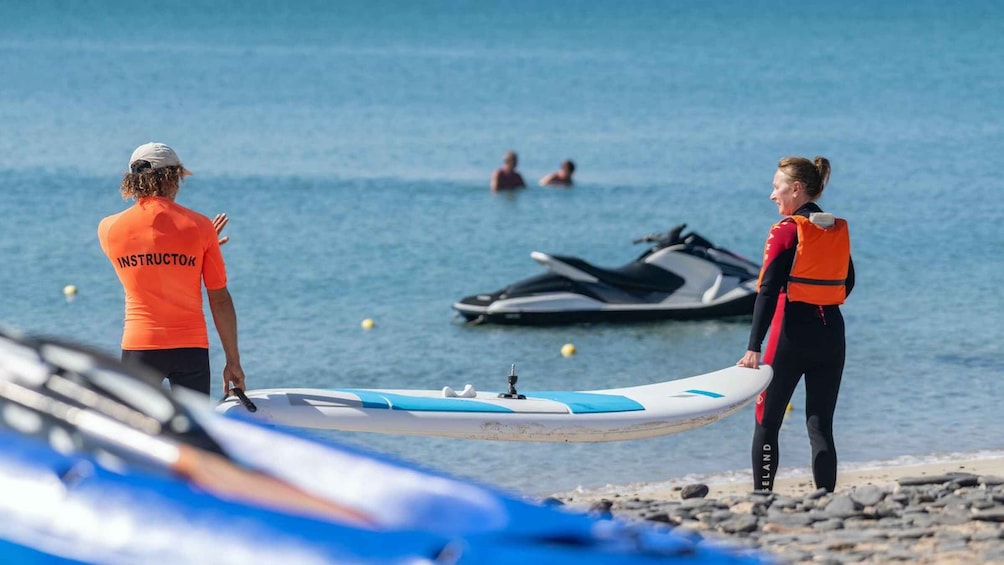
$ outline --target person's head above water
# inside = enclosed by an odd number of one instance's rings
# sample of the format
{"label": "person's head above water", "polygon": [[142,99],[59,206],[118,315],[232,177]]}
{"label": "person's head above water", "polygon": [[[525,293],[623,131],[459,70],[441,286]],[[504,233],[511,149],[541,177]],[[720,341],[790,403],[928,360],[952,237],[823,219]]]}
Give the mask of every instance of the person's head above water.
{"label": "person's head above water", "polygon": [[162,143],[151,142],[141,145],[135,149],[130,158],[128,171],[124,176],[120,187],[120,191],[124,199],[136,199],[145,197],[156,196],[173,199],[177,194],[181,182],[191,173],[183,166],[174,150]]}
{"label": "person's head above water", "polygon": [[503,156],[503,161],[504,167],[508,170],[514,170],[518,162],[518,157],[515,151],[510,150],[505,152]]}
{"label": "person's head above water", "polygon": [[830,175],[830,162],[824,157],[816,156],[813,161],[800,157],[785,157],[780,159],[773,180],[773,189],[769,198],[777,205],[781,215],[790,215],[806,204],[820,198]]}
{"label": "person's head above water", "polygon": [[540,186],[560,186],[569,187],[573,185],[572,177],[575,170],[575,164],[571,159],[565,159],[560,165],[559,170],[546,175],[539,180]]}

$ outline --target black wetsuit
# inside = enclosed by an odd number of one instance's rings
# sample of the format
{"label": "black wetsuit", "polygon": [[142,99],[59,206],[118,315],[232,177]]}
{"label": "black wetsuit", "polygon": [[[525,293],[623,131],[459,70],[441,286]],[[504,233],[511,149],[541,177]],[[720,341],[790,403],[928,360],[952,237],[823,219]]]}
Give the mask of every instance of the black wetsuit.
{"label": "black wetsuit", "polygon": [[[797,247],[797,232],[793,221],[773,227],[765,250],[763,274],[754,309],[754,314],[748,349],[759,352],[769,327],[770,338],[761,362],[772,366],[773,378],[767,389],[757,398],[756,421],[752,449],[754,490],[772,490],[778,463],[778,434],[792,394],[801,377],[805,376],[806,398],[805,403],[806,423],[811,446],[813,476],[817,487],[833,491],[836,483],[837,458],[833,438],[833,417],[841,381],[845,355],[844,321],[838,305],[821,306],[800,302],[788,302],[786,295],[786,287]],[[809,203],[794,213],[805,217],[822,210],[814,203]],[[845,289],[848,296],[854,285],[853,261],[849,261]]]}

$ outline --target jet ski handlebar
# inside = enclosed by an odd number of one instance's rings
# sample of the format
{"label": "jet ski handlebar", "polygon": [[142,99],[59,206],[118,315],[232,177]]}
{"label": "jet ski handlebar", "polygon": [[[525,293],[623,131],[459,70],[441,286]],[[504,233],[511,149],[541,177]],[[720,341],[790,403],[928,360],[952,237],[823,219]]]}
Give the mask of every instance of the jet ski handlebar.
{"label": "jet ski handlebar", "polygon": [[655,243],[661,247],[672,245],[676,243],[682,243],[685,241],[680,237],[687,224],[680,224],[665,233],[657,233],[649,234],[633,240],[633,244],[644,243]]}

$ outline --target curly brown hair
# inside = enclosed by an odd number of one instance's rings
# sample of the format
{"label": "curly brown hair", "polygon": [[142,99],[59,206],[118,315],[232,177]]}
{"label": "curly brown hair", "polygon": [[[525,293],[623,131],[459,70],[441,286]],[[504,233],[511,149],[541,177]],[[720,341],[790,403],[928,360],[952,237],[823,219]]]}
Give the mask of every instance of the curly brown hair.
{"label": "curly brown hair", "polygon": [[[184,182],[185,177],[190,174],[182,165],[164,167],[157,169],[146,168],[124,174],[120,189],[123,199],[136,199],[153,196],[172,198],[177,194],[181,182]],[[135,166],[132,170],[138,170]]]}

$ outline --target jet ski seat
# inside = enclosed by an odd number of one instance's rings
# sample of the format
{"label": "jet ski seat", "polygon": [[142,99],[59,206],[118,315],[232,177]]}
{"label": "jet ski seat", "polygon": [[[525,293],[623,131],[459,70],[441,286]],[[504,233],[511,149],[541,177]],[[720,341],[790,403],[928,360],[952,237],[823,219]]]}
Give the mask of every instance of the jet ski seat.
{"label": "jet ski seat", "polygon": [[574,257],[553,255],[552,257],[593,276],[602,281],[634,293],[645,294],[652,292],[672,293],[684,285],[684,279],[673,273],[646,263],[633,262],[617,269],[604,269]]}

